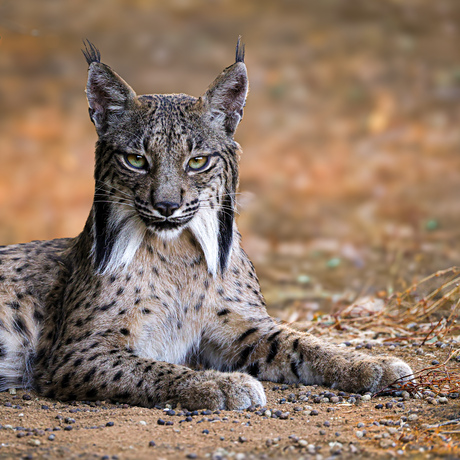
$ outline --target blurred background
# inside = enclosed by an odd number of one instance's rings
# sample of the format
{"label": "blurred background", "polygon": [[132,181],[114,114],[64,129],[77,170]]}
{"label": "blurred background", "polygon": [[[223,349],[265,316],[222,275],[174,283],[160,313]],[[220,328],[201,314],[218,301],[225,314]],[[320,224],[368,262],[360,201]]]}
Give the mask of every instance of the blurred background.
{"label": "blurred background", "polygon": [[369,293],[384,296],[436,270],[458,264],[460,252],[460,2],[456,0],[258,0],[66,0],[3,0],[0,4],[0,244],[77,235],[81,231],[92,203],[95,132],[88,116],[84,91],[87,66],[80,51],[82,38],[88,38],[100,48],[104,62],[113,67],[139,94],[181,92],[199,96],[223,68],[232,63],[237,35],[243,35],[251,87],[244,118],[235,137],[242,146],[239,223],[245,248],[255,264],[272,311],[289,320],[335,309]]}

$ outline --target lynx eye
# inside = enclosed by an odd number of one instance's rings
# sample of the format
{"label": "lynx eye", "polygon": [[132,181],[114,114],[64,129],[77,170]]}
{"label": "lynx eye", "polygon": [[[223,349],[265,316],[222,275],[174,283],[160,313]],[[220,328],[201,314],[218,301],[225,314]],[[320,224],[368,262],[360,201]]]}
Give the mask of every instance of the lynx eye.
{"label": "lynx eye", "polygon": [[126,154],[128,155],[125,155],[125,161],[131,166],[137,169],[146,169],[147,163],[147,161],[145,157],[141,155],[130,154]]}
{"label": "lynx eye", "polygon": [[200,156],[192,158],[191,158],[188,163],[188,167],[192,170],[196,171],[204,169],[208,164],[209,160],[209,156]]}

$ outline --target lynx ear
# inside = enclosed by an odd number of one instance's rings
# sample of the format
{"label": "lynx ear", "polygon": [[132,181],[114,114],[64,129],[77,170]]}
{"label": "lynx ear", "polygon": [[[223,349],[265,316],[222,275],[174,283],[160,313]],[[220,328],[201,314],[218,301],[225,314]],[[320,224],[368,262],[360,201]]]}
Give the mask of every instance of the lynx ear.
{"label": "lynx ear", "polygon": [[85,44],[85,50],[82,50],[89,66],[86,93],[89,106],[89,113],[99,135],[104,134],[111,123],[116,122],[118,116],[122,113],[134,102],[136,95],[133,89],[108,66],[100,62],[100,54],[97,48],[91,43],[88,40]]}
{"label": "lynx ear", "polygon": [[241,42],[239,36],[236,48],[236,56],[235,63],[225,69],[215,80],[210,86],[203,97],[204,106],[210,115],[213,121],[221,123],[228,135],[232,136],[243,115],[243,111],[248,91],[248,80],[246,67],[244,63],[244,46]]}

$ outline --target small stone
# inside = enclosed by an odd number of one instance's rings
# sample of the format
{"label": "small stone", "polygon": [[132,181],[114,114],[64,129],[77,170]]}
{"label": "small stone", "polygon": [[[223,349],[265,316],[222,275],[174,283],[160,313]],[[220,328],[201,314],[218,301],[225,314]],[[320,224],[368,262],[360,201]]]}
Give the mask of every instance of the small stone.
{"label": "small stone", "polygon": [[403,390],[401,395],[404,400],[410,400],[410,396],[409,392],[405,391],[404,392]]}
{"label": "small stone", "polygon": [[140,425],[145,426],[147,425],[147,422],[143,420],[140,420],[139,423]]}
{"label": "small stone", "polygon": [[172,426],[174,423],[171,421],[166,421],[165,425],[168,426]]}
{"label": "small stone", "polygon": [[55,440],[55,436],[54,434],[50,434],[47,439],[51,441],[54,441]]}
{"label": "small stone", "polygon": [[315,416],[316,416],[320,413],[316,410],[311,410],[310,415]]}
{"label": "small stone", "polygon": [[306,447],[308,445],[308,441],[304,440],[305,439],[300,439],[298,442],[298,444],[302,447]]}
{"label": "small stone", "polygon": [[264,413],[265,416],[270,418],[272,415],[272,414],[271,410],[266,410]]}
{"label": "small stone", "polygon": [[285,412],[283,413],[278,417],[282,420],[287,420],[289,417],[290,413],[289,412]]}
{"label": "small stone", "polygon": [[326,421],[322,424],[326,427],[330,427],[330,422],[328,421]]}
{"label": "small stone", "polygon": [[448,403],[448,399],[445,397],[439,397],[438,400],[439,404],[446,404]]}
{"label": "small stone", "polygon": [[365,426],[364,423],[360,422],[357,424],[357,428],[361,428]]}
{"label": "small stone", "polygon": [[382,439],[379,444],[381,448],[385,448],[393,447],[395,443],[390,439]]}
{"label": "small stone", "polygon": [[418,415],[416,414],[411,414],[408,416],[408,420],[410,421],[414,421],[418,419]]}
{"label": "small stone", "polygon": [[73,429],[72,425],[68,425],[64,427],[64,430],[67,431],[71,431]]}
{"label": "small stone", "polygon": [[209,430],[205,429],[202,431],[202,433],[207,435],[208,433],[209,435]]}
{"label": "small stone", "polygon": [[413,435],[405,435],[407,436],[402,436],[400,439],[401,442],[406,443],[407,443],[413,440]]}
{"label": "small stone", "polygon": [[355,435],[359,438],[363,438],[364,436],[364,435],[363,431],[359,430],[355,432]]}
{"label": "small stone", "polygon": [[369,401],[371,400],[371,396],[367,394],[366,394],[362,396],[362,401]]}
{"label": "small stone", "polygon": [[350,444],[349,447],[350,452],[353,454],[354,454],[358,453],[358,449],[354,444]]}
{"label": "small stone", "polygon": [[424,351],[420,348],[416,350],[416,354],[419,355],[423,355],[424,353]]}
{"label": "small stone", "polygon": [[383,409],[383,404],[378,404],[374,406],[376,407],[374,408],[379,409]]}
{"label": "small stone", "polygon": [[247,438],[243,436],[240,436],[238,439],[239,442],[242,443],[247,442]]}
{"label": "small stone", "polygon": [[156,443],[152,440],[153,441],[149,441],[149,447],[155,447],[156,445]]}
{"label": "small stone", "polygon": [[319,434],[322,436],[326,435],[326,431],[324,430],[319,430]]}
{"label": "small stone", "polygon": [[32,399],[31,395],[27,394],[24,394],[22,397],[22,399],[28,401]]}
{"label": "small stone", "polygon": [[391,402],[387,402],[385,405],[386,410],[387,409],[391,409],[393,408],[393,404]]}
{"label": "small stone", "polygon": [[433,365],[438,365],[439,363],[439,361],[435,360],[434,360],[430,363]]}
{"label": "small stone", "polygon": [[157,422],[158,425],[165,425],[166,422],[162,419],[158,419]]}
{"label": "small stone", "polygon": [[114,426],[114,422],[112,421],[110,421],[106,423],[106,427],[110,427]]}
{"label": "small stone", "polygon": [[197,454],[195,453],[190,453],[186,455],[186,458],[192,459],[196,459],[197,458]]}
{"label": "small stone", "polygon": [[29,444],[33,446],[37,446],[41,445],[41,441],[37,439],[30,439],[28,442]]}

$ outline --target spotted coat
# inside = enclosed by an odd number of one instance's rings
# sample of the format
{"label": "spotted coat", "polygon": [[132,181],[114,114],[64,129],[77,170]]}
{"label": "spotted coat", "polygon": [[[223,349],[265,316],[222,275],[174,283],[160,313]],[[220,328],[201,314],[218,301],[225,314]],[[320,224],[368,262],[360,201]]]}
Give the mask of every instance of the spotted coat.
{"label": "spotted coat", "polygon": [[408,365],[395,358],[370,356],[338,348],[307,333],[298,332],[268,316],[254,268],[240,244],[240,236],[234,221],[235,195],[238,184],[239,147],[232,137],[242,115],[248,88],[243,46],[238,43],[235,63],[223,71],[200,99],[185,95],[138,95],[110,67],[101,63],[98,50],[89,42],[84,52],[89,66],[87,90],[90,116],[97,130],[94,203],[82,234],[73,238],[0,247],[0,390],[20,386],[31,387],[45,397],[75,400],[109,399],[146,406],[181,403],[186,408],[236,409],[267,402],[260,380],[289,383],[322,384],[352,392],[375,391],[412,372]]}

